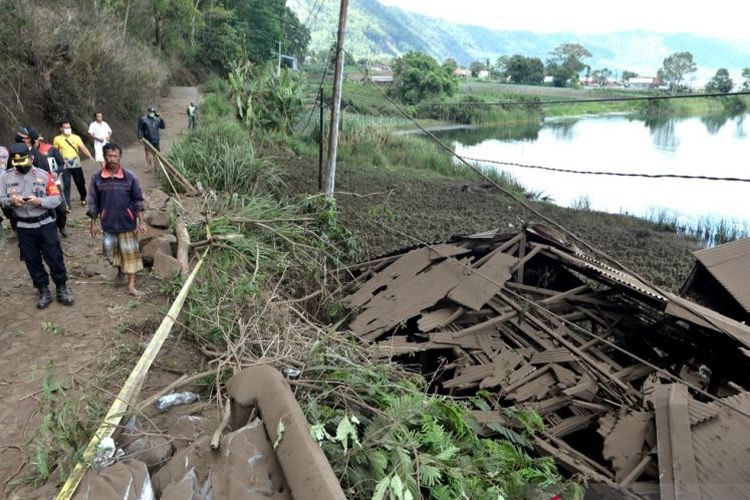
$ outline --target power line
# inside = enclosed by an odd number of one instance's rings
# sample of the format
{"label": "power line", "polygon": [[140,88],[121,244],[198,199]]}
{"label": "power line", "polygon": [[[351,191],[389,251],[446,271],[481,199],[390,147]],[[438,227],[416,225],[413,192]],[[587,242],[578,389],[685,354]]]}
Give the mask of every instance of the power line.
{"label": "power line", "polygon": [[[317,15],[317,12],[314,16],[313,13],[314,13],[316,8],[320,3],[320,7],[318,10],[318,14],[322,8],[322,0],[316,0],[315,4],[313,6],[308,14],[307,18],[303,24],[308,31],[311,25],[312,27],[312,22]],[[309,26],[308,24],[309,21]]]}
{"label": "power line", "polygon": [[469,101],[464,102],[462,101],[453,102],[445,101],[430,101],[422,102],[423,105],[458,106],[493,106],[497,105],[506,106],[522,106],[564,104],[592,103],[599,102],[641,101],[646,100],[665,100],[682,99],[705,98],[721,97],[746,96],[750,95],[750,91],[743,91],[731,93],[713,93],[691,94],[666,95],[646,96],[611,97],[582,99],[537,100],[517,101],[477,101],[473,102]]}
{"label": "power line", "polygon": [[750,182],[750,178],[722,177],[699,175],[673,174],[657,174],[631,173],[600,171],[591,171],[572,169],[557,168],[538,165],[533,165],[493,160],[468,157],[456,154],[456,156],[466,160],[481,163],[487,163],[505,166],[511,166],[530,169],[536,169],[556,172],[588,175],[611,176],[629,177],[652,178],[670,178],[700,180],[737,182]]}
{"label": "power line", "polygon": [[[515,201],[531,213],[566,234],[574,241],[578,243],[614,266],[629,274],[643,285],[652,288],[664,296],[668,296],[667,292],[657,286],[650,283],[640,275],[606,253],[595,247],[572,231],[550,217],[544,215],[510,190],[501,186],[480,169],[470,163],[449,147],[431,132],[424,127],[399,104],[371,80],[368,82],[375,87],[385,98],[393,104],[402,115],[414,123],[421,131],[427,135],[444,150],[458,159],[465,165],[483,178],[498,190]],[[694,311],[694,313],[717,330],[728,335],[727,330],[707,316],[699,311]],[[356,66],[362,69],[350,53],[345,51]]]}
{"label": "power line", "polygon": [[[468,271],[482,278],[493,285],[503,288],[511,295],[522,300],[538,310],[559,319],[564,323],[578,331],[611,347],[634,360],[645,365],[675,382],[681,383],[712,401],[745,417],[750,419],[750,414],[739,408],[675,375],[611,341],[588,330],[568,319],[555,313],[539,303],[530,299],[519,293],[504,287],[504,283],[500,283],[489,276],[484,275],[479,269],[473,267],[462,261],[454,259],[457,263]],[[419,238],[376,220],[375,222],[383,227],[404,237],[408,238],[446,258],[454,258],[448,254],[433,244],[424,241]],[[653,285],[648,285],[659,291]]]}

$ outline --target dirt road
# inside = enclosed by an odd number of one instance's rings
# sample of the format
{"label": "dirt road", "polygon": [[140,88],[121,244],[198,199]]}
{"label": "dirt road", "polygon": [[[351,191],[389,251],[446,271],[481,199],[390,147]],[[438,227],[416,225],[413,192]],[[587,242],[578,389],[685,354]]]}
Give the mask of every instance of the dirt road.
{"label": "dirt road", "polygon": [[[139,286],[148,293],[143,299],[136,299],[126,294],[124,288],[116,288],[112,281],[113,271],[101,254],[99,241],[93,241],[88,232],[88,219],[73,187],[73,209],[68,222],[70,236],[63,242],[70,287],[76,298],[75,306],[67,307],[55,302],[47,310],[39,311],[35,308],[37,293],[19,256],[16,239],[9,239],[0,249],[0,267],[2,271],[0,287],[0,376],[0,497],[7,498],[9,480],[22,474],[26,456],[24,447],[42,417],[39,406],[41,381],[51,366],[61,380],[75,374],[78,381],[96,386],[101,381],[112,380],[112,373],[119,370],[127,375],[128,366],[117,366],[124,352],[137,351],[138,337],[123,335],[128,326],[141,325],[150,318],[153,322],[166,307],[165,299],[158,294],[159,282],[146,271],[139,273]],[[158,106],[166,124],[161,145],[167,152],[171,144],[186,128],[185,110],[190,101],[198,101],[196,87],[174,87]],[[136,173],[146,194],[157,187],[158,181],[153,174],[144,175],[145,162],[142,145],[132,143],[123,150],[123,165]],[[91,163],[85,162],[84,170],[87,181],[94,168]],[[117,141],[116,129],[112,140]]]}

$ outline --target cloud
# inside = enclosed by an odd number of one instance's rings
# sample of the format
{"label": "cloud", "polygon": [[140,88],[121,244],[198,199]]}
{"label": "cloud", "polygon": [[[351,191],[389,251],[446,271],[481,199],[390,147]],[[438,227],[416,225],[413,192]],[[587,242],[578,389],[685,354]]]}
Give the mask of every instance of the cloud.
{"label": "cloud", "polygon": [[725,9],[705,9],[682,1],[664,0],[657,2],[650,0],[630,0],[626,2],[609,3],[598,0],[579,0],[575,2],[561,2],[557,0],[514,2],[499,2],[495,0],[461,0],[461,9],[456,9],[456,0],[377,0],[382,4],[445,19],[455,23],[477,25],[499,30],[520,30],[547,33],[563,32],[602,33],[625,31],[649,31],[663,33],[690,33],[696,35],[750,42],[750,32],[747,28],[746,15],[729,15]]}

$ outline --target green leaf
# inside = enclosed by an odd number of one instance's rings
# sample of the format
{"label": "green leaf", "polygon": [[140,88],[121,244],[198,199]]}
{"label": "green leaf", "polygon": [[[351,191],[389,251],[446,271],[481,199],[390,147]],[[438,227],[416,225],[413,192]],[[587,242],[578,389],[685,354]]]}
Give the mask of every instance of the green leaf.
{"label": "green leaf", "polygon": [[395,499],[400,500],[404,500],[404,485],[400,477],[397,473],[394,473],[391,479],[390,484],[390,489],[391,493]]}
{"label": "green leaf", "polygon": [[278,447],[285,431],[285,427],[283,423],[284,422],[280,420],[277,425],[276,432],[276,437],[275,441],[273,445],[275,451]]}
{"label": "green leaf", "polygon": [[341,443],[345,452],[348,450],[350,437],[353,443],[359,445],[359,441],[356,429],[348,416],[344,416],[337,427],[335,438],[335,440]]}
{"label": "green leaf", "polygon": [[384,500],[390,483],[390,479],[387,475],[377,483],[376,487],[371,500]]}
{"label": "green leaf", "polygon": [[315,441],[319,443],[323,441],[326,437],[330,438],[330,435],[327,433],[323,424],[318,423],[310,426],[310,432],[311,436]]}

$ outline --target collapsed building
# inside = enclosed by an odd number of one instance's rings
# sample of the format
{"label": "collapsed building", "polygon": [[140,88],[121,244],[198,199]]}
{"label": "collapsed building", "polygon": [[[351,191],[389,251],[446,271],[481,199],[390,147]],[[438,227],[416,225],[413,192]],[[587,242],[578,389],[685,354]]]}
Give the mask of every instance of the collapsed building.
{"label": "collapsed building", "polygon": [[553,456],[560,468],[616,495],[651,498],[750,498],[750,406],[749,327],[692,300],[661,290],[632,274],[583,253],[547,227],[535,226],[516,233],[490,232],[452,238],[444,242],[410,248],[352,267],[355,277],[346,300],[353,317],[349,328],[363,341],[378,345],[380,354],[417,365],[434,380],[435,390],[462,397],[483,390],[492,395],[492,408],[472,412],[475,419],[491,435],[493,424],[508,424],[508,407],[533,408],[544,420],[545,430],[535,436],[534,447],[539,454]]}

